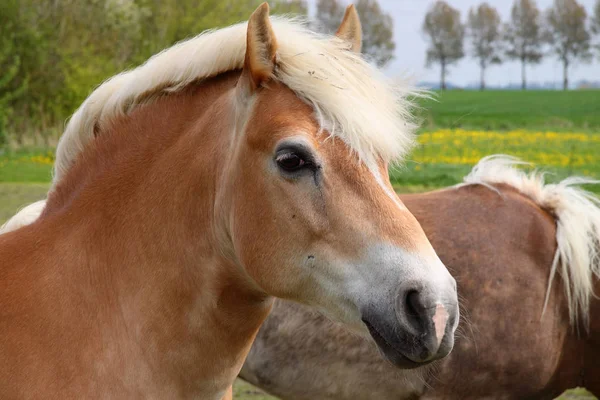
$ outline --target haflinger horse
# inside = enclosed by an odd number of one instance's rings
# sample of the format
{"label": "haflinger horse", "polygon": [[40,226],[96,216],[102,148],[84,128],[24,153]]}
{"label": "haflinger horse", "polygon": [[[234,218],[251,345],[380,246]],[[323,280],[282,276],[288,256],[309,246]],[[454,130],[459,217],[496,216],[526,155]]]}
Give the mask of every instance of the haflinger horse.
{"label": "haflinger horse", "polygon": [[576,186],[591,180],[571,178],[557,184],[544,184],[542,174],[527,174],[514,166],[518,160],[504,156],[484,158],[461,185],[427,193],[400,195],[401,200],[418,219],[439,255],[458,282],[462,317],[454,351],[442,361],[414,370],[397,370],[382,359],[368,341],[325,319],[303,306],[277,300],[273,311],[261,328],[242,370],[240,377],[286,400],[330,399],[343,400],[385,399],[550,399],[570,388],[582,386],[600,396],[600,301],[593,293],[600,293],[600,200]]}
{"label": "haflinger horse", "polygon": [[[137,69],[119,75],[97,88],[72,117],[58,145],[54,179],[46,204],[37,203],[11,221],[0,238],[0,398],[186,398],[219,399],[231,396],[231,388],[260,326],[272,308],[274,296],[307,304],[371,338],[395,367],[414,368],[444,357],[451,351],[459,314],[455,281],[440,260],[417,221],[396,196],[387,176],[387,164],[409,150],[415,126],[409,122],[409,92],[397,89],[353,49],[358,33],[354,8],[350,8],[336,38],[312,33],[297,21],[269,18],[267,4],[262,4],[246,23],[210,32],[165,50]],[[31,218],[31,210],[41,212],[40,218]]]}

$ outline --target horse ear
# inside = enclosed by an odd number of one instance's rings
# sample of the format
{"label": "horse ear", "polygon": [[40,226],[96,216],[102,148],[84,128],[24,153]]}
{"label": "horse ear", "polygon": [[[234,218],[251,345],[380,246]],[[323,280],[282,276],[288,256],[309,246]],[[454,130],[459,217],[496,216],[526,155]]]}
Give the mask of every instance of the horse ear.
{"label": "horse ear", "polygon": [[269,5],[265,2],[260,5],[253,13],[248,21],[247,32],[247,44],[244,65],[244,78],[248,80],[250,92],[254,92],[258,88],[264,83],[271,79],[276,61],[277,42],[269,18]]}
{"label": "horse ear", "polygon": [[342,22],[336,32],[336,36],[346,41],[351,44],[351,50],[357,53],[361,53],[362,43],[362,30],[359,17],[354,5],[350,4],[346,9]]}

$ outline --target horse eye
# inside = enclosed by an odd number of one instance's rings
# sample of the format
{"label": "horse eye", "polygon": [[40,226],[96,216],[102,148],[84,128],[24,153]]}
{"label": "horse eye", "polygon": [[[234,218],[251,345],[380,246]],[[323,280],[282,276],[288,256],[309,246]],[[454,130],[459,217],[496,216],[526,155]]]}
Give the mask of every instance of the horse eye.
{"label": "horse eye", "polygon": [[280,168],[288,172],[293,172],[298,170],[302,168],[307,165],[307,162],[299,155],[295,153],[291,152],[289,153],[285,153],[280,155],[275,159]]}

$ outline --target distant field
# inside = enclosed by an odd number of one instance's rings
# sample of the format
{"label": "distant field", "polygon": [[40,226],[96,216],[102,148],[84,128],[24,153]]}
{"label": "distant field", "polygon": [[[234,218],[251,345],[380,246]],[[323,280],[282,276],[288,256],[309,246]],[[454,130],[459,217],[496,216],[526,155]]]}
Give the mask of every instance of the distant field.
{"label": "distant field", "polygon": [[51,178],[51,172],[54,161],[54,149],[20,149],[20,150],[9,152],[5,154],[0,153],[0,182],[32,182],[41,183],[50,182]]}
{"label": "distant field", "polygon": [[[462,178],[479,159],[487,155],[502,153],[517,156],[539,168],[550,171],[549,180],[556,180],[572,175],[581,175],[600,179],[600,90],[563,91],[449,91],[434,94],[434,99],[421,100],[419,115],[423,123],[419,138],[420,145],[407,159],[403,167],[391,170],[392,180],[399,185],[418,185],[425,188],[442,187],[460,182]],[[52,149],[33,150],[27,149],[0,156],[0,182],[49,182],[54,158]],[[590,189],[600,193],[600,187]]]}
{"label": "distant field", "polygon": [[45,198],[49,185],[46,183],[0,183],[0,225],[14,215],[18,210],[31,203]]}
{"label": "distant field", "polygon": [[[390,173],[392,181],[395,185],[404,187],[402,191],[411,190],[410,187],[417,186],[419,190],[448,186],[461,182],[463,178],[480,159],[488,155],[501,153],[516,156],[527,162],[532,163],[531,167],[549,172],[546,179],[551,182],[563,179],[568,176],[577,175],[600,179],[600,127],[598,133],[570,131],[561,132],[538,130],[491,131],[456,129],[440,129],[421,132],[418,138],[419,145],[400,167],[391,167]],[[0,157],[0,182],[50,182],[54,156],[52,150],[25,150]],[[600,184],[587,188],[600,194]]]}
{"label": "distant field", "polygon": [[600,132],[600,90],[556,91],[462,91],[437,92],[432,99],[420,101],[421,109],[419,113],[425,129],[444,128],[459,128],[493,130],[531,129],[564,130],[582,130]]}
{"label": "distant field", "polygon": [[[600,179],[600,127],[597,133],[576,130],[559,132],[547,130],[524,130],[496,131],[470,130],[460,129],[441,129],[421,132],[418,138],[419,145],[400,167],[392,168],[390,172],[393,182],[404,186],[415,185],[423,185],[429,187],[438,187],[451,185],[460,182],[463,178],[480,159],[488,155],[501,153],[515,156],[531,164],[530,168],[535,168],[548,172],[547,181],[554,182],[573,175],[584,176],[595,179]],[[587,188],[600,194],[600,185],[594,185]]]}

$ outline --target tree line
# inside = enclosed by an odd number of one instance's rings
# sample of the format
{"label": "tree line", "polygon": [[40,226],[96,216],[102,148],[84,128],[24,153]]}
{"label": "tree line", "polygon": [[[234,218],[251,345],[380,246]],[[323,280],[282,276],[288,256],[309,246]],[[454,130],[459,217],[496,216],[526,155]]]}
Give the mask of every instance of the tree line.
{"label": "tree line", "polygon": [[490,65],[499,64],[506,60],[516,60],[521,63],[522,89],[527,88],[526,66],[540,63],[546,56],[554,56],[561,62],[563,69],[563,89],[567,91],[569,84],[569,67],[577,62],[590,62],[594,56],[594,51],[600,59],[600,0],[596,1],[590,17],[585,8],[576,0],[555,0],[550,8],[542,12],[537,6],[535,0],[514,0],[509,21],[503,23],[496,9],[485,2],[476,7],[470,9],[465,22],[461,20],[460,12],[445,1],[437,0],[426,14],[422,27],[424,33],[429,43],[426,56],[427,64],[440,64],[440,88],[445,91],[448,67],[465,57],[465,39],[469,43],[468,53],[478,63],[480,70],[480,89],[485,89],[485,72]]}
{"label": "tree line", "polygon": [[[116,73],[137,66],[164,48],[209,29],[223,27],[245,20],[263,0],[46,0],[0,0],[0,150],[9,140],[21,144],[33,134],[47,143],[50,132],[60,132],[65,119],[74,112],[95,86]],[[364,21],[364,51],[376,64],[383,65],[391,59],[394,51],[392,18],[380,9],[377,0],[357,0],[356,6]],[[316,19],[310,23],[322,31],[333,32],[341,21],[346,5],[337,0],[318,0]],[[268,0],[273,14],[307,15],[308,8],[305,0]]]}

